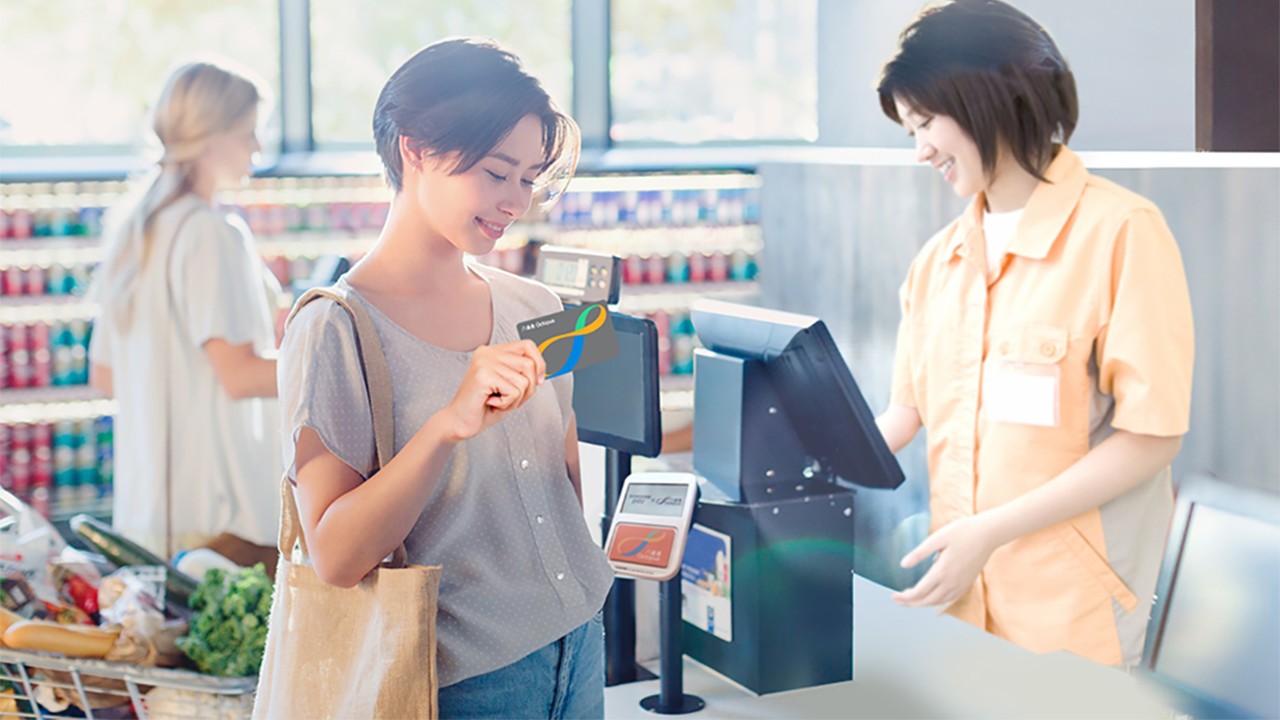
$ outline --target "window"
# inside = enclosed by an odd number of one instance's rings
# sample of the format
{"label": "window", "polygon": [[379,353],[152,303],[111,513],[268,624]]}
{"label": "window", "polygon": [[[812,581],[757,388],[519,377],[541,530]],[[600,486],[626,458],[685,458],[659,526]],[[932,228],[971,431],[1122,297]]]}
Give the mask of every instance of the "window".
{"label": "window", "polygon": [[568,113],[572,108],[571,12],[569,0],[433,0],[427,3],[404,0],[311,0],[312,51],[313,129],[319,150],[367,148],[372,146],[372,115],[377,96],[390,74],[419,48],[441,39],[465,35],[490,37],[517,54],[531,74],[539,78],[557,104]]}
{"label": "window", "polygon": [[135,151],[149,136],[147,113],[171,68],[202,55],[219,55],[239,63],[257,74],[279,98],[279,27],[277,0],[222,0],[215,2],[175,2],[168,0],[41,0],[0,3],[0,141],[4,155],[113,154]]}
{"label": "window", "polygon": [[705,142],[776,140],[815,141],[817,137],[817,0],[612,0],[612,139],[616,142],[662,142],[688,144]]}

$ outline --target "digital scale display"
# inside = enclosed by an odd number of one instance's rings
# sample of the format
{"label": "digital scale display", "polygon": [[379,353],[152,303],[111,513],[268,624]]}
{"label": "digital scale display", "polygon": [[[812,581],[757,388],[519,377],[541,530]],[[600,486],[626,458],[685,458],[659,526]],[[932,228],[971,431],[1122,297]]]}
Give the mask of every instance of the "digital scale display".
{"label": "digital scale display", "polygon": [[544,261],[542,281],[550,286],[585,289],[587,285],[589,262],[585,259],[570,259],[548,258]]}
{"label": "digital scale display", "polygon": [[559,295],[564,302],[584,306],[592,303],[617,304],[620,291],[621,259],[610,254],[578,249],[543,245],[538,252],[538,261],[535,277]]}

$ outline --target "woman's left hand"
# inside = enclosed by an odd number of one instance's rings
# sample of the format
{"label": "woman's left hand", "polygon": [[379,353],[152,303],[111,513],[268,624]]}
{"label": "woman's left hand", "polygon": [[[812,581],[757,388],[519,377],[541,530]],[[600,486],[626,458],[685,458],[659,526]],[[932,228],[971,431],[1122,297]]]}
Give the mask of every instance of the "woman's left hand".
{"label": "woman's left hand", "polygon": [[999,545],[986,519],[981,514],[952,522],[935,532],[903,558],[901,565],[905,568],[913,567],[934,553],[938,555],[931,568],[916,585],[891,597],[898,604],[909,607],[948,606],[969,590],[990,556]]}

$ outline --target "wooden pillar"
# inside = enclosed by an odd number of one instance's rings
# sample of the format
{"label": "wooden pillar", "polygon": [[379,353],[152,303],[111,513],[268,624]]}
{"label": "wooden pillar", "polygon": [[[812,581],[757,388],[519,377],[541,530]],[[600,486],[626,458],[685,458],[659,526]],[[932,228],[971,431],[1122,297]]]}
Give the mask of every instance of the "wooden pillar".
{"label": "wooden pillar", "polygon": [[1280,151],[1280,0],[1196,0],[1196,150],[1272,152]]}

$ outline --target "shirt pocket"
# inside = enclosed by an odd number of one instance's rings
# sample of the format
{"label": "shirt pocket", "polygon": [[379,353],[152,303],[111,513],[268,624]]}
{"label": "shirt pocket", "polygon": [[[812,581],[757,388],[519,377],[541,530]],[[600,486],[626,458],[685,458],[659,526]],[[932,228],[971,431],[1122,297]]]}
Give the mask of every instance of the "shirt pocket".
{"label": "shirt pocket", "polygon": [[1042,365],[1057,364],[1067,355],[1069,333],[1066,327],[1046,325],[1028,325],[992,331],[988,351],[987,359],[1011,363],[1022,363]]}
{"label": "shirt pocket", "polygon": [[1060,428],[1062,375],[1060,364],[1067,354],[1068,332],[1063,327],[1032,325],[992,332],[983,367],[981,406],[984,417],[990,421],[1016,425]]}
{"label": "shirt pocket", "polygon": [[1074,558],[1097,583],[1100,588],[1119,603],[1128,612],[1133,612],[1140,602],[1111,566],[1107,559],[1088,541],[1072,522],[1068,521],[1057,526],[1058,536],[1067,549],[1070,556]]}

